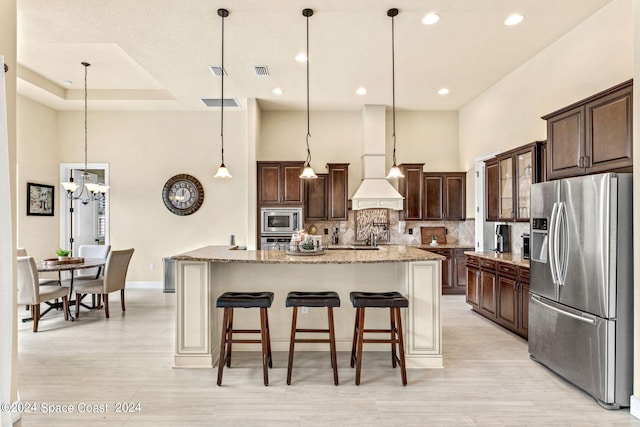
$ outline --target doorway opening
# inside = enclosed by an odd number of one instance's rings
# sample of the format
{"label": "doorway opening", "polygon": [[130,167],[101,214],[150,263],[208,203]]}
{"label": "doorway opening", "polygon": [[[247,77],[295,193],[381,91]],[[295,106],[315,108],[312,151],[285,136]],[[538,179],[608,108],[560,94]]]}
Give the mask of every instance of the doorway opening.
{"label": "doorway opening", "polygon": [[[60,214],[60,247],[70,250],[73,255],[77,254],[77,248],[82,245],[95,244],[104,245],[109,243],[110,228],[109,213],[109,192],[106,193],[104,198],[86,203],[78,199],[72,200],[67,198],[66,192],[60,190],[59,202],[61,207]],[[85,169],[84,163],[62,163],[60,167],[60,182],[69,181],[71,177],[78,184],[82,184],[82,174]],[[109,165],[105,163],[87,163],[87,171],[93,180],[102,185],[109,185]],[[79,188],[76,193],[80,192]]]}

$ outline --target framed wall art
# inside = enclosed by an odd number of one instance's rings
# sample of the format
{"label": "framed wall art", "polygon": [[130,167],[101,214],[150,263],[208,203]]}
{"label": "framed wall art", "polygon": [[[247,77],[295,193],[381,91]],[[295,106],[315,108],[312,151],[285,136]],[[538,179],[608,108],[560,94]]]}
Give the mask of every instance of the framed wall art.
{"label": "framed wall art", "polygon": [[26,199],[27,207],[27,215],[40,216],[54,216],[54,186],[32,183],[27,183],[27,195]]}

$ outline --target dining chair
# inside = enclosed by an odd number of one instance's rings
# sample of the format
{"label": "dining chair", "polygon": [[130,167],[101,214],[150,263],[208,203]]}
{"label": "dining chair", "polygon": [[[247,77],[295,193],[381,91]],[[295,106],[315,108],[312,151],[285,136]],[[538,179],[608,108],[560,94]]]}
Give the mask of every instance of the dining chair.
{"label": "dining chair", "polygon": [[[104,275],[97,278],[82,280],[78,282],[74,282],[74,289],[76,296],[76,301],[80,301],[83,295],[93,294],[102,296],[104,303],[105,317],[109,319],[109,313],[108,294],[120,290],[121,306],[123,313],[125,310],[125,304],[124,293],[128,266],[134,250],[133,248],[130,249],[109,251],[107,258],[104,271]],[[79,317],[80,306],[77,302],[75,312],[76,318]]]}
{"label": "dining chair", "polygon": [[[60,278],[56,279],[52,278],[39,278],[39,285],[60,285]],[[26,249],[21,247],[17,247],[16,252],[18,257],[27,257],[28,253]]]}
{"label": "dining chair", "polygon": [[37,268],[33,257],[28,256],[24,257],[17,257],[17,273],[18,289],[17,300],[19,305],[26,305],[30,307],[33,319],[33,332],[37,332],[38,328],[38,323],[41,317],[40,310],[40,303],[55,299],[61,298],[63,302],[65,316],[65,320],[68,320],[68,289],[57,285],[39,285]]}
{"label": "dining chair", "polygon": [[[93,258],[106,260],[111,247],[110,245],[80,245],[78,249],[78,256],[84,258]],[[103,267],[97,267],[95,268],[78,270],[75,279],[75,283],[81,283],[78,281],[95,279],[99,278],[103,271],[102,272]],[[96,297],[95,293],[92,297],[92,303],[91,308],[98,308],[101,304],[99,295],[96,303]],[[76,304],[80,303],[76,299]]]}

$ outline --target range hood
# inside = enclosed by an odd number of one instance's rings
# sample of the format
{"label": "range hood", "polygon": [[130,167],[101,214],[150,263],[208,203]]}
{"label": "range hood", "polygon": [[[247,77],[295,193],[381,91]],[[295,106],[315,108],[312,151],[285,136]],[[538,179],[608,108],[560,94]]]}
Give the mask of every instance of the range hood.
{"label": "range hood", "polygon": [[375,208],[398,210],[403,210],[403,198],[393,186],[386,180],[386,163],[385,146],[386,124],[385,107],[376,105],[365,105],[362,110],[363,138],[363,153],[362,157],[363,179],[360,185],[352,197],[352,209],[357,210]]}

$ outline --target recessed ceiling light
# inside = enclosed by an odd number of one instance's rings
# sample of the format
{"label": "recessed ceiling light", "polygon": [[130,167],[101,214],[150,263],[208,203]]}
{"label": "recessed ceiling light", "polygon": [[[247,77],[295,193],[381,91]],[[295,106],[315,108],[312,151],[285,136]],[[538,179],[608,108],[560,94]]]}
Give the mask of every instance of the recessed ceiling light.
{"label": "recessed ceiling light", "polygon": [[366,94],[367,92],[366,88],[362,87],[360,87],[356,90],[356,94],[361,96]]}
{"label": "recessed ceiling light", "polygon": [[440,15],[436,13],[431,12],[424,16],[421,21],[423,25],[431,25],[437,23],[440,19]]}
{"label": "recessed ceiling light", "polygon": [[272,91],[273,94],[277,95],[281,95],[283,94],[283,90],[280,88],[274,88]]}
{"label": "recessed ceiling light", "polygon": [[63,80],[63,84],[66,86],[70,86],[74,83],[70,80],[65,80],[64,82]]}
{"label": "recessed ceiling light", "polygon": [[449,89],[447,88],[442,88],[438,90],[438,94],[441,95],[447,95],[449,93]]}
{"label": "recessed ceiling light", "polygon": [[307,56],[306,54],[301,52],[296,55],[295,60],[299,62],[303,62],[307,61]]}
{"label": "recessed ceiling light", "polygon": [[516,25],[520,23],[524,20],[524,16],[519,14],[512,14],[504,21],[504,25],[508,26],[512,26]]}

